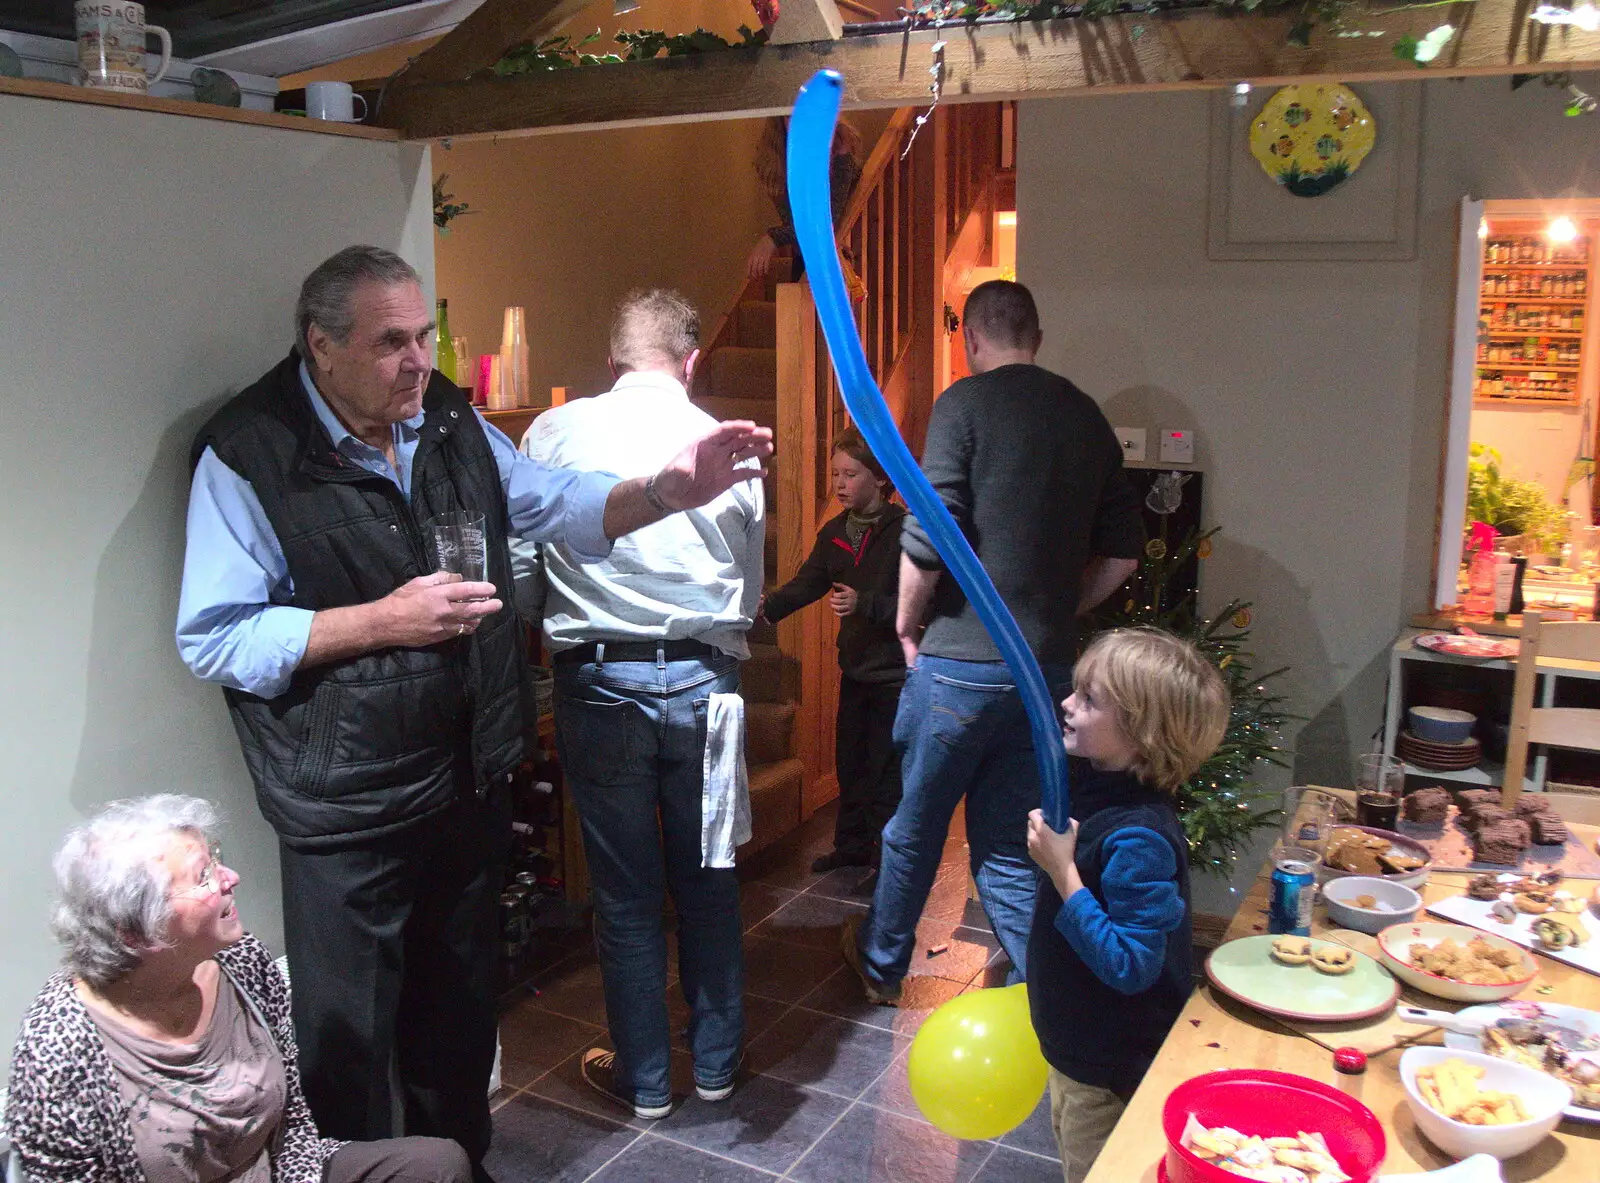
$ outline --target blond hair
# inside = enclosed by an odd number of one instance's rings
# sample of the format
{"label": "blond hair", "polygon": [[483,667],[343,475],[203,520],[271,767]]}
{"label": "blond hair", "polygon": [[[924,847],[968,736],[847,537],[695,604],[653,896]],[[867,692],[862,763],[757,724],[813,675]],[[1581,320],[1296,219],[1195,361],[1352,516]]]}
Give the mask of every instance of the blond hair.
{"label": "blond hair", "polygon": [[1140,627],[1113,631],[1095,638],[1074,668],[1074,685],[1111,706],[1136,755],[1129,771],[1146,783],[1165,792],[1176,792],[1218,748],[1228,725],[1230,697],[1220,671],[1193,644],[1161,629]]}
{"label": "blond hair", "polygon": [[699,347],[700,323],[696,308],[677,292],[665,289],[635,289],[627,294],[619,304],[613,323],[609,343],[610,358],[619,373],[636,370],[681,367],[686,358]]}

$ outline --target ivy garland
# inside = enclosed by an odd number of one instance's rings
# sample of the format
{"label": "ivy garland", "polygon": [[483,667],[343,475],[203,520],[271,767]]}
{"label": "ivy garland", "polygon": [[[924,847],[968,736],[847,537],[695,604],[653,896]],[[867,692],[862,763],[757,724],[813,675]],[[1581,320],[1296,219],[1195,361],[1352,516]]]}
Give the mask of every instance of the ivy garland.
{"label": "ivy garland", "polygon": [[553,36],[538,42],[523,42],[510,48],[486,73],[491,76],[510,76],[651,59],[661,56],[674,57],[733,48],[746,48],[763,45],[767,40],[767,30],[754,31],[741,24],[739,41],[731,41],[700,27],[688,33],[669,34],[658,30],[623,30],[616,33],[613,41],[624,48],[622,52],[592,53],[583,49],[601,39],[599,29],[577,41],[566,35]]}

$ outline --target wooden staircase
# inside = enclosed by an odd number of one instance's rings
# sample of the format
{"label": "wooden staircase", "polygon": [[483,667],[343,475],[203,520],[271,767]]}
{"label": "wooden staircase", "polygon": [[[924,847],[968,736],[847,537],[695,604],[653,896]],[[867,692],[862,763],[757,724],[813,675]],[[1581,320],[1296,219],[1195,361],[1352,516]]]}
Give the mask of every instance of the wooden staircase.
{"label": "wooden staircase", "polygon": [[[934,398],[950,381],[944,303],[959,288],[958,276],[986,256],[993,214],[1009,179],[1015,112],[997,103],[944,107],[905,154],[916,111],[898,111],[876,144],[840,223],[838,239],[868,289],[855,317],[871,368],[905,440],[919,453]],[[765,587],[776,587],[799,568],[824,521],[835,512],[828,473],[832,443],[847,422],[806,281],[790,282],[793,261],[778,257],[765,281],[749,281],[708,341],[690,393],[697,404],[718,419],[748,419],[775,429],[776,449],[765,484],[767,513]],[[832,753],[838,682],[834,654],[837,620],[815,604],[777,626],[757,624],[749,635],[751,658],[742,669],[754,837],[740,853],[748,856],[777,840],[838,793]]]}
{"label": "wooden staircase", "polygon": [[[799,699],[799,664],[780,652],[774,627],[758,621],[748,635],[751,656],[741,669],[741,690],[746,702],[746,737],[753,838],[739,853],[747,856],[771,844],[799,824],[805,765],[796,755],[794,725]],[[692,382],[693,402],[720,420],[745,419],[776,428],[776,284],[789,278],[791,261],[777,258],[766,281],[751,281],[714,335]],[[776,474],[780,456],[773,456],[765,486],[767,513],[764,588],[777,587]]]}

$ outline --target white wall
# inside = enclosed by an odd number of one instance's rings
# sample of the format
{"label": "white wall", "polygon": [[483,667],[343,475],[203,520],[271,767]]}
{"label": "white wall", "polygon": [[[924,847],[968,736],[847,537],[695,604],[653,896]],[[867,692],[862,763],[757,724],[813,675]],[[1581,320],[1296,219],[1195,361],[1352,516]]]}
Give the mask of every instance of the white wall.
{"label": "white wall", "polygon": [[[1496,449],[1500,453],[1502,474],[1539,482],[1555,505],[1570,497],[1569,507],[1584,523],[1589,520],[1588,488],[1584,481],[1568,489],[1567,481],[1583,432],[1585,406],[1547,407],[1532,405],[1515,405],[1502,407],[1474,406],[1471,418],[1471,439]],[[1583,400],[1591,409],[1593,397],[1586,393]],[[1593,435],[1592,409],[1588,434]]]}
{"label": "white wall", "polygon": [[205,796],[221,803],[227,860],[244,875],[239,901],[247,925],[273,945],[282,942],[275,838],[260,818],[220,691],[192,679],[176,657],[173,628],[181,565],[190,439],[211,410],[282,358],[290,342],[293,299],[305,272],[343,245],[366,241],[399,251],[432,281],[433,251],[428,153],[425,148],[15,97],[0,97],[0,274],[5,287],[0,306],[0,401],[8,426],[0,435],[0,807],[0,1047],[7,1057],[20,1015],[57,960],[46,926],[50,893],[49,858],[65,829],[106,800],[165,789]]}
{"label": "white wall", "polygon": [[1409,262],[1212,262],[1206,256],[1209,95],[1200,93],[1023,102],[1019,143],[1019,277],[1038,297],[1046,338],[1041,363],[1065,373],[1102,402],[1115,425],[1194,428],[1206,481],[1206,518],[1224,529],[1202,575],[1205,604],[1214,607],[1234,595],[1255,602],[1253,641],[1259,669],[1292,666],[1281,687],[1307,721],[1292,732],[1292,770],[1265,780],[1348,784],[1349,754],[1365,747],[1381,721],[1387,649],[1409,616],[1428,603],[1435,535],[1436,487],[1444,433],[1458,199],[1600,195],[1600,123],[1564,117],[1556,93],[1535,84],[1512,93],[1505,78],[1427,82],[1421,141],[1418,258]]}

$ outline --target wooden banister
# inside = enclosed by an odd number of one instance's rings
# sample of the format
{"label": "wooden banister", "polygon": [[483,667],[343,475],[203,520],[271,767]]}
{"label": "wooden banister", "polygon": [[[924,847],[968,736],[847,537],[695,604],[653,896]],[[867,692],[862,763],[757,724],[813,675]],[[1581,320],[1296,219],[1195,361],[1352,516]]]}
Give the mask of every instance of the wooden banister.
{"label": "wooden banister", "polygon": [[[946,382],[944,303],[952,251],[988,251],[995,190],[1011,125],[1000,103],[940,108],[905,153],[918,111],[897,111],[874,147],[835,231],[841,254],[863,283],[866,293],[854,306],[855,321],[870,369],[913,452],[918,453],[934,398]],[[808,553],[818,529],[837,509],[831,496],[831,448],[848,422],[807,282],[777,285],[777,439],[781,455],[776,512],[779,580],[796,572]],[[834,795],[833,728],[838,695],[832,650],[838,621],[829,613],[813,610],[794,614],[778,626],[779,649],[800,662],[801,686],[795,723],[796,753],[807,764],[802,812],[807,816]]]}

